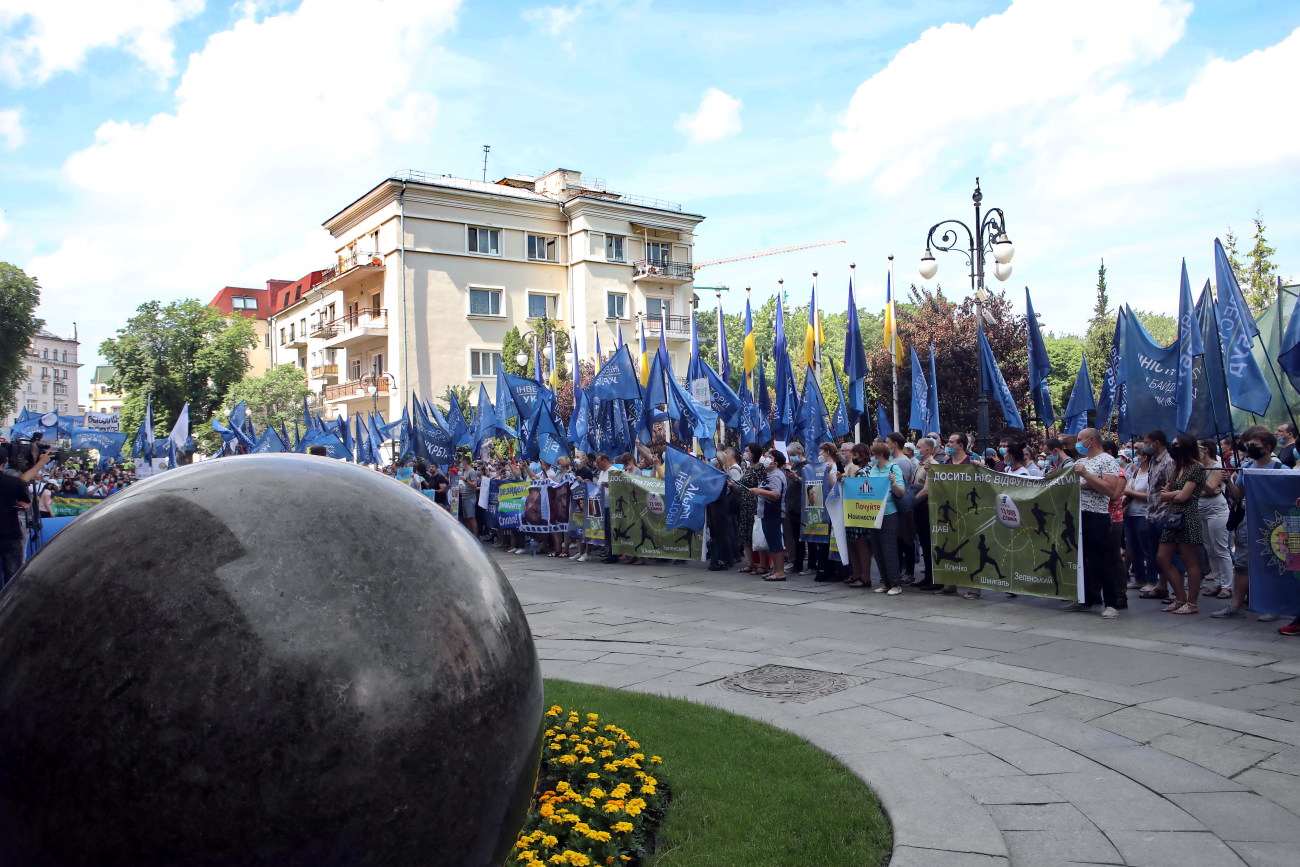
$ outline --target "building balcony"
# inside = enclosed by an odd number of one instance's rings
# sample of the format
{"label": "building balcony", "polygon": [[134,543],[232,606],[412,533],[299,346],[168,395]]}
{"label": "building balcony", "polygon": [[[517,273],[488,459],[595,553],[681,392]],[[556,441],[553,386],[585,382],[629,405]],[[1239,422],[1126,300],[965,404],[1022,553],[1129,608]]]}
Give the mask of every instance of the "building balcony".
{"label": "building balcony", "polygon": [[281,344],[287,348],[306,348],[307,344],[307,337],[305,333],[299,333],[295,331],[289,333],[287,339]]}
{"label": "building balcony", "polygon": [[343,291],[358,285],[372,274],[381,273],[385,270],[383,257],[375,252],[357,252],[338,256],[335,266],[323,270],[321,282],[314,288],[322,292],[329,291]]}
{"label": "building balcony", "polygon": [[314,339],[323,339],[327,340],[337,335],[337,328],[329,322],[322,320],[312,324],[309,329],[308,336]]}
{"label": "building balcony", "polygon": [[365,308],[332,321],[327,325],[335,330],[335,334],[326,340],[325,347],[343,347],[376,337],[388,337],[388,314],[386,309]]}
{"label": "building balcony", "polygon": [[[335,404],[350,401],[370,400],[382,398],[386,399],[389,391],[389,383],[387,378],[381,377],[376,381],[368,377],[363,379],[352,380],[324,388],[322,392],[322,398],[326,404]],[[369,392],[370,387],[377,387],[377,393],[372,396]]]}
{"label": "building balcony", "polygon": [[310,379],[317,380],[336,381],[338,376],[338,364],[327,364],[325,365],[315,365],[310,368]]}
{"label": "building balcony", "polygon": [[633,263],[634,267],[634,281],[644,280],[665,283],[672,283],[681,284],[694,282],[694,267],[688,263],[678,263],[655,260],[640,260]]}
{"label": "building balcony", "polygon": [[690,339],[690,316],[661,316],[645,315],[643,319],[647,336],[649,337],[675,339]]}

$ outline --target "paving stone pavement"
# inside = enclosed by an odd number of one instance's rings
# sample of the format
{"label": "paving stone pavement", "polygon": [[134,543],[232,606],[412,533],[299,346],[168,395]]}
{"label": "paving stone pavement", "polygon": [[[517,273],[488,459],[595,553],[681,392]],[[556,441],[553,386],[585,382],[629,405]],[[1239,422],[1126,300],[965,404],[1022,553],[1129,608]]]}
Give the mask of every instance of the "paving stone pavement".
{"label": "paving stone pavement", "polygon": [[[890,867],[1100,865],[1293,867],[1300,859],[1300,643],[1249,617],[1224,620],[1161,614],[1157,603],[1137,599],[1113,622],[1092,614],[1061,614],[1058,601],[991,594],[973,601],[907,591],[893,598],[801,577],[780,584],[733,572],[708,572],[701,564],[628,566],[510,555],[491,549],[527,611],[545,676],[688,699],[759,719],[804,737],[845,763],[877,792],[894,828],[896,849]],[[768,664],[850,676],[840,691],[803,702],[728,691],[720,681]]]}

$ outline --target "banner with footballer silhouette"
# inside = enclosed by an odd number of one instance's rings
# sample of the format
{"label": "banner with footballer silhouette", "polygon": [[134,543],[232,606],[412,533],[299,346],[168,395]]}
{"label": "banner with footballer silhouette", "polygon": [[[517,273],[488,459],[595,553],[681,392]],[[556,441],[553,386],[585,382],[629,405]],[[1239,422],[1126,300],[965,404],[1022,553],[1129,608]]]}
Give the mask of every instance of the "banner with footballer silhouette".
{"label": "banner with footballer silhouette", "polygon": [[1011,593],[1083,601],[1082,558],[1080,551],[1079,486],[1076,474],[1067,471],[1046,479],[1015,476],[976,466],[933,466],[928,477],[934,583]]}

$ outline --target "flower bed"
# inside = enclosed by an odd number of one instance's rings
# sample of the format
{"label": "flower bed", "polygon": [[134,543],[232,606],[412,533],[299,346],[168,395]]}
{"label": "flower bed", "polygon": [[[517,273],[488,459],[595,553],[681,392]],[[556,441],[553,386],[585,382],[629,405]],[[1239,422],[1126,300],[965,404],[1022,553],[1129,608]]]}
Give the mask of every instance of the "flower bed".
{"label": "flower bed", "polygon": [[666,799],[661,783],[642,767],[660,765],[661,758],[640,753],[640,744],[619,727],[601,723],[598,713],[584,714],[555,705],[548,710],[537,801],[529,814],[517,842],[515,860],[529,867],[611,865],[636,864],[646,855],[654,828],[658,825]]}

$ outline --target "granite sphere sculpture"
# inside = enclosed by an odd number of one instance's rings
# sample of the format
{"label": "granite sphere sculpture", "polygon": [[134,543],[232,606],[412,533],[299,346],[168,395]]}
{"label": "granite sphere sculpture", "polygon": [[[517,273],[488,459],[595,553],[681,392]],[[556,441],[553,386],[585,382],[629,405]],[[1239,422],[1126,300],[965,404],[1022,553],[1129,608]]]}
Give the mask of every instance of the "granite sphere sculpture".
{"label": "granite sphere sculpture", "polygon": [[389,477],[334,460],[298,455],[257,455],[212,461],[170,472],[124,491],[86,513],[51,541],[0,595],[0,864],[27,867],[386,867],[390,865],[502,865],[533,796],[539,759],[543,698],[538,660],[521,606],[501,572],[476,540],[438,506]]}

